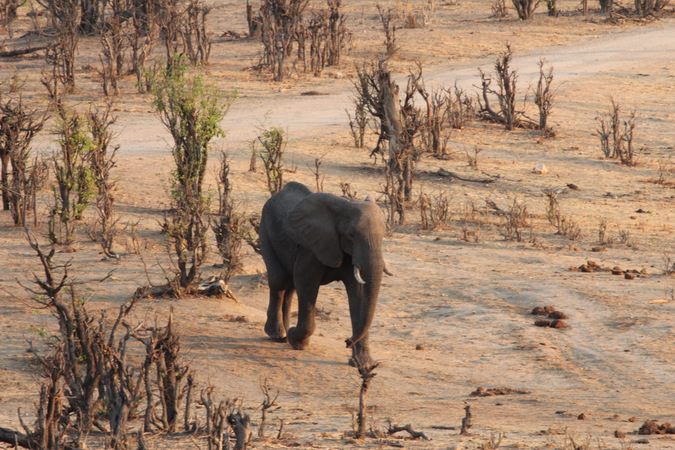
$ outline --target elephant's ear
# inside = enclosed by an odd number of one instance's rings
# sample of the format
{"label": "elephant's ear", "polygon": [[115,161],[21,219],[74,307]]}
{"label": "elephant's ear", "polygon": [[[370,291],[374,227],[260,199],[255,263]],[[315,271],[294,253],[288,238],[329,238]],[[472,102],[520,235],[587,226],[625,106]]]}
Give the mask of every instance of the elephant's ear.
{"label": "elephant's ear", "polygon": [[337,268],[341,266],[343,254],[337,229],[337,218],[334,212],[329,208],[328,203],[333,200],[327,197],[331,194],[313,193],[302,200],[291,210],[284,225],[285,230],[294,242],[311,251],[320,262],[328,266]]}

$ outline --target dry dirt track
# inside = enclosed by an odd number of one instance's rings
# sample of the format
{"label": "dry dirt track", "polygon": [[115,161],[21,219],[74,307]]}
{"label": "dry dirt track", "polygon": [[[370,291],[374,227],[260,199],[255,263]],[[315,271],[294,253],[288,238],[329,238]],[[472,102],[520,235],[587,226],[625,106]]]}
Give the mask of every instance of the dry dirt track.
{"label": "dry dirt track", "polygon": [[[646,117],[641,124],[658,155],[672,155],[675,138],[675,22],[670,18],[653,25],[576,44],[514,55],[523,82],[530,79],[540,57],[545,56],[562,82],[559,115],[554,116],[562,137],[540,148],[529,135],[509,135],[493,127],[473,128],[455,138],[459,149],[479,143],[487,148],[481,168],[503,176],[495,185],[452,183],[424,177],[418,182],[431,191],[446,190],[456,207],[473,199],[478,207],[486,196],[505,206],[515,197],[526,199],[538,221],[538,246],[504,241],[496,228],[497,218],[486,219],[479,244],[461,241],[456,219],[448,232],[421,232],[414,223],[395,232],[384,245],[389,268],[397,275],[385,280],[372,332],[373,354],[382,364],[369,394],[373,428],[382,430],[389,419],[425,432],[432,441],[374,440],[354,442],[343,436],[350,430],[360,384],[354,370],[345,364],[348,354],[343,341],[349,334],[344,290],[336,284],[322,288],[319,307],[323,312],[309,350],[300,353],[266,339],[262,330],[267,293],[256,272],[263,270],[259,257],[247,257],[247,274],[235,278],[232,286],[240,302],[204,299],[144,302],[137,318],[152,321],[155,313],[164,317],[170,303],[183,330],[183,348],[202,382],[214,384],[221,395],[242,398],[255,423],[259,417],[259,378],[268,378],[280,395],[268,434],[275,434],[279,419],[284,419],[285,440],[255,444],[257,448],[296,446],[303,448],[386,448],[389,441],[410,448],[477,448],[494,434],[505,433],[502,445],[518,448],[569,447],[569,437],[595,448],[675,448],[672,436],[649,437],[649,444],[633,443],[639,436],[616,439],[613,432],[634,432],[646,419],[675,422],[675,356],[674,301],[661,303],[674,279],[662,275],[661,251],[675,249],[673,191],[643,182],[654,173],[653,162],[632,170],[598,159],[592,117],[607,106],[607,79],[617,83],[617,95]],[[348,80],[331,80],[317,89],[330,95],[300,97],[303,87],[290,87],[272,95],[242,94],[223,122],[229,136],[222,145],[234,150],[235,185],[253,210],[265,197],[259,174],[248,174],[247,143],[257,135],[261,122],[286,129],[297,144],[298,172],[288,177],[312,184],[312,176],[303,164],[327,151],[328,184],[334,193],[341,178],[355,183],[361,193],[378,191],[378,183],[365,155],[348,147],[345,129],[350,87]],[[0,260],[17,262],[0,277],[4,319],[1,323],[0,422],[16,426],[16,406],[28,412],[34,390],[23,339],[30,326],[49,325],[50,321],[13,297],[18,294],[14,279],[35,269],[33,260],[4,216]],[[128,184],[119,199],[124,214],[146,215],[150,258],[163,256],[156,224],[167,201],[155,174],[168,159],[161,125],[150,114],[125,114],[118,121],[121,150],[120,178]],[[563,240],[546,227],[542,190],[576,182],[582,190],[566,194],[564,206],[577,213],[586,237],[578,243]],[[105,286],[95,286],[96,306],[117,307],[144,279],[139,261],[132,257],[117,267],[116,280]],[[476,83],[476,67],[491,68],[494,54],[458,67],[443,63],[428,66],[427,82],[449,85],[457,79],[469,86]],[[612,245],[601,254],[591,252],[600,217],[632,229],[639,246]],[[567,270],[592,258],[603,266],[646,269],[652,276],[628,281],[604,273],[584,274]],[[538,305],[553,305],[568,315],[570,328],[557,330],[534,327],[530,310]],[[110,262],[101,262],[95,246],[84,242],[74,256],[76,265],[94,275],[110,268]],[[481,398],[469,396],[477,387],[521,389],[530,393]],[[469,436],[457,435],[466,404],[472,406],[474,425]],[[542,160],[552,169],[549,177],[534,177],[530,167]],[[156,440],[156,448],[189,448],[193,443],[168,444]],[[432,171],[441,163],[423,160],[420,168]],[[630,220],[638,207],[652,212]],[[468,170],[457,158],[450,166]],[[640,92],[647,85],[656,95]],[[607,190],[619,195],[603,198]]]}

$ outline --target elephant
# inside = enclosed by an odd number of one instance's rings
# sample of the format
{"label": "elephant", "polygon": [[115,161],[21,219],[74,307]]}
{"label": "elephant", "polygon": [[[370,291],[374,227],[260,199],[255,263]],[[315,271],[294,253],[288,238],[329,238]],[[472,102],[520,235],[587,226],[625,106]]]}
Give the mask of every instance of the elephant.
{"label": "elephant", "polygon": [[[306,348],[315,329],[315,307],[320,286],[336,281],[342,281],[347,291],[353,336],[345,340],[347,347],[352,349],[351,365],[368,366],[373,364],[369,346],[369,329],[373,319],[379,294],[383,273],[391,275],[385,265],[382,252],[382,242],[386,229],[380,209],[373,200],[357,201],[327,193],[314,193],[302,183],[289,182],[266,202],[263,208],[259,228],[260,244],[268,275],[269,303],[264,330],[269,337],[280,342],[287,341],[295,349],[301,350]],[[298,318],[296,327],[289,327],[290,305],[295,292],[298,299]]]}

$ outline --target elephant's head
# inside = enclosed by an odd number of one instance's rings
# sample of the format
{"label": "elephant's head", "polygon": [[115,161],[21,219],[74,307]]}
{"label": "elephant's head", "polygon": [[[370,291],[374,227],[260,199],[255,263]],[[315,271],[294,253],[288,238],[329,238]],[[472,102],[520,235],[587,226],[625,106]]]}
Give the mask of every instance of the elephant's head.
{"label": "elephant's head", "polygon": [[342,267],[346,254],[351,256],[353,268],[349,268],[350,280],[343,280],[353,285],[353,290],[359,298],[358,312],[352,311],[353,336],[346,340],[348,348],[365,337],[373,318],[383,273],[387,271],[382,254],[382,240],[385,233],[385,227],[380,208],[372,201],[351,201],[328,193],[313,193],[301,200],[290,213],[285,224],[286,231],[297,244],[311,251],[320,262],[327,266],[334,268]]}

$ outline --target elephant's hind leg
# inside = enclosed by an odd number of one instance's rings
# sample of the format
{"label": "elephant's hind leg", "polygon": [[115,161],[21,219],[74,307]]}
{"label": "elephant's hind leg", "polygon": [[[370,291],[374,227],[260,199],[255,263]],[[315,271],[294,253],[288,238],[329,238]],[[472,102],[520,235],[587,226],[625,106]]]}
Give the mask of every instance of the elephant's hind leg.
{"label": "elephant's hind leg", "polygon": [[285,342],[289,325],[289,319],[290,305],[294,290],[291,288],[284,290],[274,290],[270,289],[270,295],[269,304],[267,312],[267,320],[264,328],[267,335],[272,339],[279,342]]}

